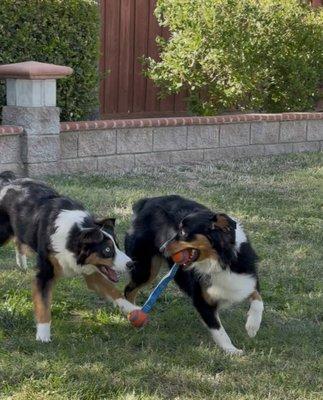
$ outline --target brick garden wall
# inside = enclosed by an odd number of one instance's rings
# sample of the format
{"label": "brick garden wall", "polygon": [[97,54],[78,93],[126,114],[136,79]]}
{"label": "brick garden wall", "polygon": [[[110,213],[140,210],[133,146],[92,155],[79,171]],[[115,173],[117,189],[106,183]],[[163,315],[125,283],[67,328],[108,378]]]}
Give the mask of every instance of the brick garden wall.
{"label": "brick garden wall", "polygon": [[[323,149],[323,113],[288,113],[284,114],[265,114],[231,115],[215,117],[194,117],[98,121],[61,123],[60,144],[60,161],[54,162],[51,156],[51,149],[43,141],[39,141],[39,148],[33,148],[32,152],[41,155],[42,162],[38,164],[36,157],[28,171],[32,175],[84,172],[91,173],[105,173],[131,170],[135,167],[201,162],[287,153],[309,151],[318,151]],[[10,169],[20,173],[25,172],[24,157],[25,150],[23,128],[12,126],[0,126],[0,171]]]}
{"label": "brick garden wall", "polygon": [[66,172],[91,172],[106,173],[112,170],[130,171],[135,167],[201,162],[287,153],[309,151],[318,151],[323,149],[323,113],[288,113],[284,114],[263,114],[233,115],[214,117],[195,117],[98,121],[62,123],[60,136],[61,148],[61,171]]}

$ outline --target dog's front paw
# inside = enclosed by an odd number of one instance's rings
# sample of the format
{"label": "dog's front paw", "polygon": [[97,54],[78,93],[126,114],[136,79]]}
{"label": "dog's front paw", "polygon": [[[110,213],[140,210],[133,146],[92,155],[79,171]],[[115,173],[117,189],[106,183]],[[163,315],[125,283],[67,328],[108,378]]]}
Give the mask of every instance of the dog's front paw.
{"label": "dog's front paw", "polygon": [[245,327],[246,330],[248,335],[252,338],[255,337],[260,327],[261,321],[261,317],[257,316],[259,315],[252,314],[248,316],[247,321]]}
{"label": "dog's front paw", "polygon": [[44,343],[48,343],[51,341],[50,334],[50,323],[38,323],[37,326],[36,340]]}
{"label": "dog's front paw", "polygon": [[232,347],[228,347],[223,349],[226,354],[231,355],[235,355],[239,356],[243,354],[244,352],[243,350],[235,348],[233,345]]}
{"label": "dog's front paw", "polygon": [[124,313],[126,314],[126,315],[135,310],[139,310],[140,308],[140,307],[136,305],[131,303],[127,300],[123,298],[119,298],[115,300],[114,301],[115,305]]}
{"label": "dog's front paw", "polygon": [[248,315],[245,327],[249,337],[255,337],[260,327],[261,321],[262,321],[262,317],[263,309],[264,309],[263,302],[258,300],[251,301],[251,305],[247,315]]}
{"label": "dog's front paw", "polygon": [[44,336],[37,334],[36,335],[36,341],[42,342],[43,343],[47,343],[51,342],[51,340],[50,336],[45,336],[44,334]]}

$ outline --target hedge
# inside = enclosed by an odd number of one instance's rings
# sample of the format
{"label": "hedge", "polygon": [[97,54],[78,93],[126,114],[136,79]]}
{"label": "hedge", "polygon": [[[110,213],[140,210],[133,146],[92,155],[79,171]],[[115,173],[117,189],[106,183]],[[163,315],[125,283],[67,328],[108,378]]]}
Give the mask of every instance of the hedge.
{"label": "hedge", "polygon": [[146,62],[147,74],[160,87],[165,94],[176,93],[184,88],[188,89],[190,108],[193,113],[208,115],[224,111],[258,111],[269,112],[302,111],[313,109],[318,91],[318,85],[322,83],[323,47],[323,13],[322,8],[314,10],[297,0],[158,0],[155,13],[160,24],[170,30],[170,39],[166,41],[160,38],[161,56],[159,60],[148,58]]}
{"label": "hedge", "polygon": [[[62,108],[61,120],[73,120],[84,119],[97,108],[99,79],[98,72],[99,42],[99,29],[100,23],[98,5],[95,0],[0,0],[0,64],[14,63],[31,60],[69,66],[74,69],[74,74],[66,79],[58,80],[58,106]],[[0,87],[0,106],[5,105],[5,98],[4,81]]]}

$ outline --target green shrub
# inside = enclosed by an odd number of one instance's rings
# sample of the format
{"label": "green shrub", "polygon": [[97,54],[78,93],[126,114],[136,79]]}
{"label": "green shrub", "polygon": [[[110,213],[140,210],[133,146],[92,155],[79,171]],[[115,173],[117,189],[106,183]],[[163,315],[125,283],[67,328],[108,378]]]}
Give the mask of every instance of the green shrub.
{"label": "green shrub", "polygon": [[[93,0],[0,0],[0,64],[12,63],[32,60],[69,66],[74,69],[74,74],[66,79],[58,80],[58,105],[62,110],[61,120],[72,120],[84,118],[98,106],[98,66],[99,44],[99,15],[97,2]],[[0,106],[5,104],[3,81],[0,90]]]}
{"label": "green shrub", "polygon": [[158,0],[155,12],[160,24],[170,30],[171,36],[169,40],[158,39],[161,49],[161,60],[146,59],[146,68],[148,76],[161,88],[163,93],[177,93],[183,88],[188,88],[191,109],[194,113],[210,114],[226,110],[280,112],[309,110],[313,108],[318,86],[322,79],[323,51],[323,10],[314,11],[308,6],[303,4],[298,0]]}

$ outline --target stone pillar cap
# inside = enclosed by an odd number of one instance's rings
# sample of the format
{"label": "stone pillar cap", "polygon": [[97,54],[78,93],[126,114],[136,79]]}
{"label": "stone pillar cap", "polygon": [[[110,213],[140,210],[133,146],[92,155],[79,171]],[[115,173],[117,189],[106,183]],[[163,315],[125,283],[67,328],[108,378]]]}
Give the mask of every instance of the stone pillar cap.
{"label": "stone pillar cap", "polygon": [[53,79],[58,79],[73,74],[73,69],[69,67],[52,64],[38,62],[32,61],[25,61],[27,62],[16,63],[12,64],[0,65],[0,79],[5,79],[9,78],[18,79],[38,80]]}

